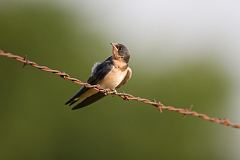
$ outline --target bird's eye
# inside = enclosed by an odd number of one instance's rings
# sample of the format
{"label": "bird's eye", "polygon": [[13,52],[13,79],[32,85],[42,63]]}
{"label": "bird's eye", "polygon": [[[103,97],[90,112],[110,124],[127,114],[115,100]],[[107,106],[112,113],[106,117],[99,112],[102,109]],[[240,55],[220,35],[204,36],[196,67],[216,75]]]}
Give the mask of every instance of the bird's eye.
{"label": "bird's eye", "polygon": [[120,47],[119,45],[118,50],[121,51],[122,49],[121,45]]}

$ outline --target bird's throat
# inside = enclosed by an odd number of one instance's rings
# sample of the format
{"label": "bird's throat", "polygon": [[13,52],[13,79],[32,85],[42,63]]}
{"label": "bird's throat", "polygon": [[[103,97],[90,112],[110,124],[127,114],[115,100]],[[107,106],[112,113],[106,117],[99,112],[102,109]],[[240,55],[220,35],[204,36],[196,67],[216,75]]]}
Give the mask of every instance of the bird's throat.
{"label": "bird's throat", "polygon": [[113,60],[114,67],[120,69],[121,71],[125,71],[128,67],[128,64],[126,62],[119,60]]}

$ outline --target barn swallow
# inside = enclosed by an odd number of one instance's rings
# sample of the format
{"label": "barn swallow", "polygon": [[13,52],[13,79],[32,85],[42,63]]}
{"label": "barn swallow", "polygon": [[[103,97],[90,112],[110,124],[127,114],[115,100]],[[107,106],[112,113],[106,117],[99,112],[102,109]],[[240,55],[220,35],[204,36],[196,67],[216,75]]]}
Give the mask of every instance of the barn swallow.
{"label": "barn swallow", "polygon": [[[100,63],[95,63],[93,67],[92,66],[92,71],[90,76],[86,82],[92,85],[97,85],[97,84],[101,86],[101,88],[108,89],[116,89],[123,85],[130,79],[132,75],[132,71],[128,64],[130,57],[129,51],[125,45],[118,43],[110,43],[112,46],[112,55]],[[79,101],[79,103],[72,108],[73,110],[84,107],[91,104],[104,97],[106,95],[103,93],[95,90],[95,89],[82,86],[78,92],[70,99],[65,103],[65,104],[70,106],[74,104]]]}

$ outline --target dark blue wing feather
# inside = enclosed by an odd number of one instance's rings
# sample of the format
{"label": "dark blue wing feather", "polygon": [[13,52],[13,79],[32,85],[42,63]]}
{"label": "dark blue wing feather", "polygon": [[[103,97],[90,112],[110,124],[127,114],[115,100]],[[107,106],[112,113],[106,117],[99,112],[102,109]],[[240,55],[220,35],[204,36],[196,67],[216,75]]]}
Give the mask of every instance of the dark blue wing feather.
{"label": "dark blue wing feather", "polygon": [[[112,58],[113,57],[108,57],[106,60],[96,66],[92,72],[91,76],[88,78],[87,82],[92,85],[95,85],[99,83],[108,73],[112,68],[112,63],[113,65]],[[81,87],[79,91],[70,99],[64,104],[69,105],[71,105],[70,106],[76,102],[77,102],[78,99],[77,98],[79,97],[89,89],[90,88],[82,87]],[[104,96],[98,96],[99,99],[103,97]],[[86,103],[84,99],[84,101],[80,103]],[[89,99],[88,100],[88,102],[90,97],[85,100]],[[95,99],[96,99],[96,97],[92,97]]]}

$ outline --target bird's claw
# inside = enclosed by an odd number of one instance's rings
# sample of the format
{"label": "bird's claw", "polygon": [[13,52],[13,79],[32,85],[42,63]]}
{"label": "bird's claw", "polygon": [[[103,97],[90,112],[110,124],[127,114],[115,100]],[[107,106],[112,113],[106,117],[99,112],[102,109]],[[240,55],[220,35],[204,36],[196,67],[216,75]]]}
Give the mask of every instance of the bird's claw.
{"label": "bird's claw", "polygon": [[113,89],[111,90],[112,94],[116,94],[117,92],[117,90],[115,89]]}

